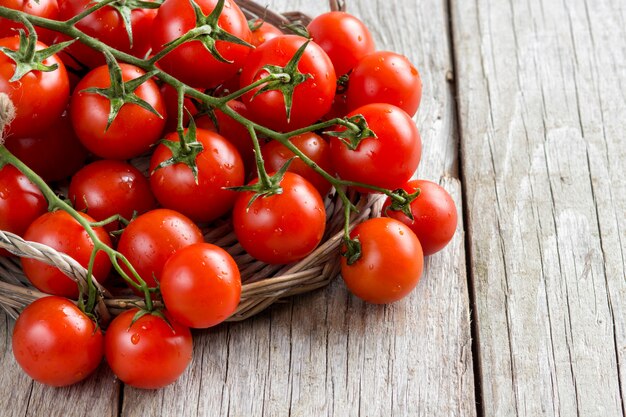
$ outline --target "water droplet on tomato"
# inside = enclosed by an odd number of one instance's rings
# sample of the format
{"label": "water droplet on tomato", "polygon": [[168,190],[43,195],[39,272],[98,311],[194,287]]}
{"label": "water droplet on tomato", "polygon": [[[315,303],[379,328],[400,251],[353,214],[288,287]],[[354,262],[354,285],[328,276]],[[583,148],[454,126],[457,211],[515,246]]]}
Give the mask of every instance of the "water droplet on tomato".
{"label": "water droplet on tomato", "polygon": [[139,343],[140,339],[140,335],[136,333],[131,336],[131,343],[135,345]]}

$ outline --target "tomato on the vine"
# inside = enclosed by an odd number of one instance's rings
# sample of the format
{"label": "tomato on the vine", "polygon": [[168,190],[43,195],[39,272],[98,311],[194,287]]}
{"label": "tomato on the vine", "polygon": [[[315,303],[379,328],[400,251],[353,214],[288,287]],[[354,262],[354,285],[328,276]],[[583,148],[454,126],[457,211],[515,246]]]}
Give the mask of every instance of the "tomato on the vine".
{"label": "tomato on the vine", "polygon": [[350,234],[351,239],[357,239],[361,247],[361,257],[350,266],[346,257],[341,258],[341,274],[349,290],[358,297],[368,302],[377,304],[390,303],[401,299],[413,290],[417,284],[423,272],[423,255],[420,243],[414,233],[404,224],[394,219],[386,218],[372,218],[357,225]]}
{"label": "tomato on the vine", "polygon": [[252,24],[252,29],[251,44],[257,47],[269,40],[278,36],[284,35],[280,29],[268,22],[260,19],[256,19]]}
{"label": "tomato on the vine", "polygon": [[219,324],[231,315],[236,309],[240,301],[241,287],[241,281],[239,269],[233,258],[223,249],[210,243],[197,243],[181,249],[171,256],[164,266],[160,283],[160,287],[164,302],[171,316],[181,324],[194,328],[206,328]]}
{"label": "tomato on the vine", "polygon": [[173,383],[185,370],[191,361],[192,357],[192,336],[190,330],[173,319],[165,312],[165,319],[149,313],[144,315],[137,320],[132,322],[139,309],[134,308],[126,311],[119,315],[110,323],[105,335],[104,346],[105,357],[111,369],[118,378],[126,384],[136,388],[149,389],[157,389]]}
{"label": "tomato on the vine", "polygon": [[92,373],[102,361],[104,346],[102,333],[99,327],[84,313],[69,300],[61,297],[49,296],[34,301],[24,309],[16,321],[12,336],[13,355],[20,366],[29,376],[38,382],[57,387],[71,385],[84,379]]}
{"label": "tomato on the vine", "polygon": [[[94,247],[94,243],[80,223],[63,210],[46,213],[32,223],[23,235],[25,240],[41,243],[68,255],[77,261],[83,267],[87,268]],[[31,283],[42,292],[76,299],[79,293],[77,283],[71,279],[56,267],[31,258],[22,258],[21,262],[24,273]],[[111,268],[111,263],[106,253],[101,251],[96,255],[93,270],[93,276],[101,283],[107,279]],[[103,227],[92,228],[99,240],[108,246],[112,246],[110,239]],[[89,222],[96,222],[93,218],[83,213],[78,213]]]}
{"label": "tomato on the vine", "polygon": [[[59,6],[56,0],[0,0],[0,6],[6,7],[12,9],[21,11],[31,15],[51,19],[57,19],[59,12]],[[14,36],[17,32],[19,28],[25,30],[24,25],[15,21],[2,18],[0,18],[0,38]],[[57,33],[50,30],[39,27],[35,27],[39,40],[45,44],[49,44],[54,41]]]}
{"label": "tomato on the vine", "polygon": [[[178,124],[178,95],[176,89],[167,83],[163,83],[160,88],[160,92],[162,96],[168,117],[167,117],[164,131],[167,133],[176,131]],[[183,121],[183,126],[187,126],[190,119],[189,115],[193,116],[199,112],[192,100],[187,97],[184,98]]]}

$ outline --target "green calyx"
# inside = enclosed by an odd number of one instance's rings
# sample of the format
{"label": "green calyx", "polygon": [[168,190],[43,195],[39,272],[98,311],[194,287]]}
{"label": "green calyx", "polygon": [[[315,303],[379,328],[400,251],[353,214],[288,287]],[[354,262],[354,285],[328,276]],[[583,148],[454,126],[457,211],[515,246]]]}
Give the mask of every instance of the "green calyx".
{"label": "green calyx", "polygon": [[351,117],[344,118],[345,123],[343,124],[347,129],[340,131],[326,131],[324,134],[338,138],[347,145],[350,150],[356,150],[358,147],[361,141],[367,138],[377,138],[376,134],[369,128],[366,120],[362,115],[358,114]]}
{"label": "green calyx", "polygon": [[402,189],[395,190],[389,195],[391,204],[385,208],[385,214],[390,210],[395,211],[399,211],[406,215],[410,220],[414,220],[411,210],[411,204],[420,194],[422,190],[418,189],[412,193],[408,193],[406,190]]}
{"label": "green calyx", "polygon": [[107,51],[104,52],[110,76],[110,87],[106,88],[97,88],[93,87],[82,90],[81,93],[88,93],[101,95],[110,101],[110,108],[106,129],[107,131],[125,104],[135,104],[156,115],[160,118],[162,117],[149,103],[137,96],[134,92],[138,87],[155,75],[157,71],[148,72],[140,77],[124,82],[122,76],[122,70],[111,53]]}
{"label": "green calyx", "polygon": [[360,259],[362,255],[362,249],[361,244],[358,238],[352,239],[348,237],[344,237],[344,246],[345,250],[340,254],[345,257],[348,265],[352,265]]}
{"label": "green calyx", "polygon": [[290,165],[295,158],[295,157],[288,160],[274,175],[266,177],[265,181],[261,179],[265,177],[262,175],[259,176],[260,180],[256,183],[252,185],[241,186],[237,187],[230,187],[226,189],[241,192],[253,192],[254,194],[248,203],[247,208],[248,210],[254,202],[259,198],[264,198],[276,195],[282,194],[283,190],[280,185]]}
{"label": "green calyx", "polygon": [[194,180],[198,185],[198,169],[196,160],[198,156],[204,149],[203,145],[197,140],[197,133],[195,123],[191,117],[190,123],[186,131],[178,132],[179,138],[178,142],[172,141],[165,139],[159,142],[168,148],[172,153],[172,157],[160,163],[152,172],[152,174],[158,170],[166,167],[180,163],[187,165],[191,170],[194,176]]}
{"label": "green calyx", "polygon": [[130,47],[133,48],[133,37],[131,17],[133,10],[140,9],[154,9],[159,8],[163,1],[164,0],[157,0],[152,2],[141,0],[118,0],[110,4],[110,6],[117,10],[121,17],[127,33]]}

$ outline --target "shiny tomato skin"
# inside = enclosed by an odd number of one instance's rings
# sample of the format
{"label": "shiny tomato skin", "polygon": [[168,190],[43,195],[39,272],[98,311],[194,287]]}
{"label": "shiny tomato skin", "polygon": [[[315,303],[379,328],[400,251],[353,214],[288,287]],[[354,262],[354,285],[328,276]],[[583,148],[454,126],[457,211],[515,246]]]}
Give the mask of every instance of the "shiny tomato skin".
{"label": "shiny tomato skin", "polygon": [[158,389],[173,383],[185,370],[191,361],[192,357],[192,336],[190,330],[177,322],[165,312],[166,321],[161,318],[148,313],[133,323],[131,323],[138,309],[129,309],[118,316],[110,323],[105,335],[104,346],[104,351],[107,362],[114,373],[121,381],[130,386],[143,389]]}
{"label": "shiny tomato skin", "polygon": [[332,11],[317,16],[308,24],[307,29],[313,40],[326,52],[333,63],[337,76],[346,74],[366,55],[375,51],[375,44],[372,36],[369,30],[364,23],[354,16],[348,13],[339,11]]}
{"label": "shiny tomato skin", "polygon": [[347,92],[347,104],[350,111],[371,103],[386,103],[394,105],[402,109],[412,117],[416,114],[421,100],[422,90],[421,78],[417,69],[405,56],[390,51],[376,51],[362,58],[351,73]]}
{"label": "shiny tomato skin", "polygon": [[[5,165],[0,171],[0,230],[14,233],[21,237],[32,222],[42,215],[46,213],[48,207],[46,199],[38,188],[23,174],[18,169],[11,165]],[[0,256],[6,256],[10,253],[0,249]]]}
{"label": "shiny tomato skin", "polygon": [[12,337],[13,354],[20,367],[32,378],[41,383],[57,387],[67,386],[79,382],[91,374],[101,363],[103,356],[104,339],[100,328],[68,299],[55,296],[47,296],[33,302],[25,308],[16,321]]}
{"label": "shiny tomato skin", "polygon": [[[330,146],[327,142],[318,135],[311,132],[292,137],[289,139],[292,143],[321,168],[332,175],[332,166]],[[266,169],[270,171],[277,171],[289,160],[294,158],[295,154],[286,147],[277,141],[270,141],[262,147],[262,153],[265,163]],[[325,196],[331,189],[331,184],[326,179],[316,172],[299,158],[295,158],[289,166],[288,171],[298,174],[308,181],[317,189],[321,196]]]}
{"label": "shiny tomato skin", "polygon": [[[237,197],[237,192],[225,188],[244,185],[244,167],[240,155],[234,146],[219,134],[199,128],[196,133],[197,139],[203,146],[203,151],[198,154],[195,160],[198,170],[197,183],[190,166],[180,163],[156,169],[161,163],[171,158],[172,154],[171,150],[162,144],[157,146],[150,161],[150,183],[152,191],[161,205],[179,212],[197,222],[210,222],[227,213],[232,207]],[[166,135],[165,140],[178,142],[179,138],[177,132]]]}
{"label": "shiny tomato skin", "polygon": [[[43,61],[45,65],[58,65],[57,69],[49,72],[39,71],[31,71],[17,81],[9,82],[15,71],[15,62],[0,51],[0,93],[6,93],[13,102],[16,108],[16,117],[9,126],[5,129],[5,133],[12,136],[19,137],[35,134],[45,131],[59,119],[66,108],[69,97],[69,80],[65,66],[55,54]],[[19,37],[0,38],[0,47],[5,47],[12,50],[17,50],[19,45]],[[38,51],[48,46],[38,41],[36,47]]]}
{"label": "shiny tomato skin", "polygon": [[[221,62],[214,58],[200,41],[191,41],[179,46],[160,60],[159,65],[167,72],[190,86],[207,88],[215,87],[235,75],[239,70],[251,50],[249,46],[239,45],[224,41],[216,41],[216,48],[219,52],[229,63]],[[195,15],[189,0],[166,0],[160,7],[152,29],[152,45],[154,53],[158,53],[165,44],[179,37],[195,27]],[[242,40],[249,43],[251,35],[246,18],[237,4],[231,0],[226,0],[223,11],[218,20],[219,27]],[[196,3],[207,16],[216,6],[218,0],[197,0]]]}
{"label": "shiny tomato skin", "polygon": [[[33,222],[25,232],[24,239],[44,244],[70,256],[83,266],[87,268],[94,245],[92,240],[80,224],[65,211],[55,211],[44,214]],[[39,261],[29,258],[22,258],[21,261],[24,273],[31,283],[41,291],[46,293],[76,299],[78,296],[78,287],[76,283],[57,268]],[[96,256],[93,271],[94,276],[101,284],[107,279],[111,268],[110,260],[104,252],[99,252]],[[105,244],[111,247],[111,242],[108,234],[102,227],[94,228],[97,237]],[[79,214],[91,223],[96,220],[83,213]]]}
{"label": "shiny tomato skin", "polygon": [[414,233],[404,224],[394,219],[386,218],[373,218],[357,225],[350,234],[352,239],[358,239],[361,245],[362,257],[352,265],[348,265],[346,258],[342,256],[341,263],[341,274],[349,290],[358,297],[370,303],[381,304],[391,303],[399,300],[409,294],[416,286],[423,272],[423,255],[420,243]]}
{"label": "shiny tomato skin", "polygon": [[[330,141],[333,166],[342,179],[363,183],[393,190],[400,187],[409,180],[416,170],[419,164],[421,156],[421,138],[413,120],[403,110],[388,104],[378,103],[361,107],[348,114],[348,117],[362,115],[366,120],[369,128],[376,134],[377,138],[369,137],[361,141],[355,150],[351,150],[338,138],[332,137]],[[369,192],[367,188],[362,187],[358,191]]]}
{"label": "shiny tomato skin", "polygon": [[[329,111],[332,104],[336,89],[336,76],[332,63],[324,51],[315,42],[310,42],[306,48],[298,65],[299,72],[311,75],[307,80],[295,87],[293,97],[293,103],[289,121],[287,118],[283,94],[276,90],[267,91],[255,96],[256,92],[263,87],[254,89],[243,96],[242,100],[248,107],[254,120],[267,127],[276,131],[285,132],[306,126],[316,121]],[[272,65],[284,67],[307,39],[293,35],[283,35],[271,39],[260,46],[250,54],[243,67],[240,79],[242,88],[268,75],[267,71],[262,68],[267,65]]]}
{"label": "shiny tomato skin", "polygon": [[[6,7],[12,9],[22,11],[30,15],[56,20],[59,14],[59,6],[56,0],[0,0],[0,6]],[[0,18],[0,38],[13,36],[17,34],[18,29],[26,30],[23,24],[11,20]],[[57,34],[50,30],[39,27],[35,27],[38,36],[38,40],[46,44],[53,42]]]}
{"label": "shiny tomato skin", "polygon": [[[142,214],[156,207],[156,200],[152,194],[148,180],[137,168],[125,162],[113,160],[99,160],[85,166],[73,176],[70,183],[68,196],[75,209],[87,213],[97,221],[101,221],[118,214],[128,221],[135,214]],[[105,230],[112,231],[119,229],[119,222],[115,221],[105,226]]]}
{"label": "shiny tomato skin", "polygon": [[[152,79],[145,82],[135,90],[135,94],[150,104],[162,117],[155,114],[135,104],[129,103],[124,105],[108,129],[106,128],[109,116],[110,100],[98,94],[81,91],[90,87],[107,88],[111,85],[107,66],[100,66],[88,73],[79,83],[71,99],[70,112],[73,127],[79,139],[86,148],[101,158],[122,160],[136,157],[148,151],[151,147],[160,137],[165,125],[165,106],[158,87]],[[127,64],[120,64],[124,82],[142,76],[144,71],[134,66]]]}
{"label": "shiny tomato skin", "polygon": [[125,229],[120,238],[117,249],[128,259],[142,279],[151,287],[156,287],[155,279],[160,280],[162,270],[165,263],[177,250],[194,243],[203,242],[203,236],[201,230],[187,217],[175,211],[166,209],[155,209],[136,217]]}
{"label": "shiny tomato skin", "polygon": [[393,211],[388,208],[390,204],[389,198],[384,202],[382,213],[387,216],[403,222],[414,232],[420,241],[424,255],[431,255],[443,249],[451,240],[456,230],[457,222],[457,211],[454,201],[448,192],[436,183],[425,180],[413,180],[401,187],[409,193],[414,193],[418,188],[421,194],[410,204],[413,221],[400,211]]}
{"label": "shiny tomato skin", "polygon": [[[258,198],[248,207],[253,192],[241,192],[233,209],[233,223],[234,231],[242,247],[252,256],[260,261],[272,264],[285,264],[301,260],[313,251],[321,241],[325,229],[326,217],[324,204],[317,190],[307,181],[297,174],[287,172],[281,182],[282,193]],[[250,183],[257,183],[256,179]]]}
{"label": "shiny tomato skin", "polygon": [[235,311],[240,301],[241,289],[241,279],[238,267],[234,260],[224,249],[209,243],[198,243],[181,249],[169,258],[163,269],[160,287],[164,302],[171,316],[180,323],[186,326],[194,328],[207,328],[221,323]]}
{"label": "shiny tomato skin", "polygon": [[280,29],[268,22],[258,19],[253,22],[254,28],[251,33],[251,44],[257,47],[269,40],[278,36],[284,35]]}

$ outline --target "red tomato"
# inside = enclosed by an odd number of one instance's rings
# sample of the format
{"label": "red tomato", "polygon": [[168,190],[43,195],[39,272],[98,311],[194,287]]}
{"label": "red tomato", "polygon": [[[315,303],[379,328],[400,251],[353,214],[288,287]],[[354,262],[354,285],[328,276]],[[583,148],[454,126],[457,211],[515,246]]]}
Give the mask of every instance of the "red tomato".
{"label": "red tomato", "polygon": [[337,11],[332,11],[320,15],[314,18],[307,27],[308,32],[314,41],[326,52],[333,63],[336,73],[339,76],[347,73],[366,55],[375,51],[375,44],[369,29],[359,19],[352,15],[345,12]]}
{"label": "red tomato", "polygon": [[181,249],[174,254],[166,263],[163,269],[160,287],[164,302],[170,314],[175,320],[184,325],[195,328],[207,328],[219,324],[231,315],[236,309],[240,301],[241,287],[241,281],[239,269],[233,258],[226,251],[219,247],[208,243],[198,243]]}
{"label": "red tomato", "polygon": [[99,327],[69,300],[61,297],[51,296],[36,300],[24,309],[16,321],[12,338],[12,346],[14,357],[22,369],[32,378],[41,383],[58,387],[70,385],[85,379],[100,365],[103,355],[103,336]]}
{"label": "red tomato", "polygon": [[[321,168],[332,175],[333,167],[332,167],[330,147],[327,142],[315,133],[309,132],[290,138],[290,141],[307,156],[311,159]],[[262,153],[264,160],[266,169],[270,171],[277,171],[289,160],[294,158],[295,154],[286,147],[277,141],[272,141],[262,146]],[[298,174],[308,181],[317,189],[321,196],[325,196],[330,191],[331,185],[327,180],[298,158],[295,158],[290,164],[288,171]]]}
{"label": "red tomato", "polygon": [[269,40],[278,36],[283,35],[283,32],[278,28],[270,23],[267,22],[260,19],[256,19],[253,23],[253,27],[251,39],[251,44],[257,47]]}
{"label": "red tomato", "polygon": [[424,255],[430,255],[443,249],[451,240],[455,232],[457,224],[457,210],[453,200],[446,190],[437,184],[426,180],[413,180],[401,187],[409,193],[414,193],[417,189],[421,191],[417,198],[411,203],[410,208],[414,219],[412,220],[400,211],[394,211],[387,208],[391,203],[389,197],[385,202],[382,212],[387,216],[403,222],[414,232],[420,241]]}
{"label": "red tomato", "polygon": [[[114,48],[140,58],[145,57],[150,49],[150,29],[159,9],[135,8],[130,12],[130,16],[133,39],[132,48],[125,24],[119,11],[114,6],[105,6],[80,20],[75,26],[88,35],[96,38]],[[90,68],[94,68],[106,64],[103,54],[78,41],[68,47],[68,52],[77,60]],[[67,20],[81,13],[93,5],[93,0],[61,0],[59,14],[60,20]]]}
{"label": "red tomato", "polygon": [[192,338],[190,330],[171,318],[165,313],[168,322],[152,314],[147,314],[132,323],[134,317],[139,309],[132,309],[124,312],[115,318],[110,324],[105,335],[104,348],[106,360],[116,376],[126,384],[136,388],[149,389],[157,389],[173,383],[185,370],[191,361],[192,357]]}
{"label": "red tomato", "polygon": [[406,57],[393,52],[383,51],[378,51],[368,55],[361,59],[350,75],[347,93],[348,110],[352,111],[362,106],[372,103],[386,103],[394,105],[402,109],[412,117],[416,114],[422,96],[422,83],[418,71]]}
{"label": "red tomato", "polygon": [[[59,7],[56,0],[0,0],[0,6],[6,7],[12,9],[22,11],[31,15],[56,20],[59,13]],[[13,36],[17,34],[18,29],[26,30],[23,24],[8,19],[0,18],[0,38]],[[47,44],[53,42],[57,34],[47,29],[36,27],[35,28],[39,40]]]}
{"label": "red tomato", "polygon": [[[5,165],[0,171],[0,230],[11,232],[16,234],[22,236],[30,224],[40,216],[47,212],[47,202],[40,190],[24,175],[16,168],[11,165]],[[0,249],[0,256],[5,256],[10,255],[5,251]]]}
{"label": "red tomato", "polygon": [[[15,72],[16,65],[14,61],[0,51],[0,93],[8,94],[16,108],[16,117],[6,130],[8,134],[18,137],[32,135],[45,131],[59,119],[66,108],[69,97],[69,80],[65,67],[55,54],[43,61],[44,65],[58,65],[57,69],[49,72],[37,71],[31,71],[17,81],[9,82]],[[19,45],[19,37],[0,38],[0,47],[5,47],[12,50],[17,50]],[[47,48],[45,44],[37,42],[36,50]]]}
{"label": "red tomato", "polygon": [[272,264],[284,264],[301,260],[313,251],[321,241],[325,228],[326,217],[324,204],[317,190],[307,181],[297,174],[287,172],[280,184],[283,193],[258,198],[248,207],[250,200],[253,196],[253,192],[242,192],[238,198],[233,209],[233,223],[234,231],[242,247],[252,256],[260,261]]}
{"label": "red tomato", "polygon": [[[248,107],[254,120],[267,127],[275,130],[285,132],[306,126],[316,121],[329,111],[332,104],[336,88],[336,77],[332,63],[324,51],[315,42],[310,42],[306,48],[298,65],[299,73],[311,75],[307,80],[295,87],[290,120],[287,120],[284,98],[282,92],[275,90],[268,91],[254,96],[263,87],[259,87],[244,95],[242,100]],[[292,35],[282,35],[267,41],[250,54],[244,65],[241,75],[240,82],[242,88],[269,75],[266,69],[262,69],[267,65],[286,66],[299,48],[307,41],[303,37]]]}
{"label": "red tomato", "polygon": [[88,155],[87,151],[76,137],[70,121],[69,112],[66,111],[47,131],[24,137],[11,137],[7,138],[5,145],[11,152],[46,181],[59,181],[72,175],[82,167]]}
{"label": "red tomato", "polygon": [[[75,209],[87,213],[97,221],[101,221],[118,214],[127,220],[131,219],[134,214],[142,214],[155,207],[157,202],[151,192],[148,180],[138,169],[125,162],[110,160],[100,160],[87,165],[74,175],[69,186],[69,198]],[[119,229],[119,223],[115,221],[105,226],[105,230],[112,231]]]}
{"label": "red tomato", "polygon": [[[81,225],[65,211],[55,211],[44,214],[33,222],[24,234],[24,239],[44,244],[70,256],[86,269],[94,246],[93,242]],[[42,292],[76,299],[78,296],[78,287],[76,283],[57,268],[39,261],[28,258],[21,258],[24,273],[31,283]],[[102,284],[107,278],[112,266],[108,257],[104,252],[99,252],[96,257],[93,269],[93,276]],[[102,228],[93,228],[100,241],[111,247],[111,241],[106,231]],[[91,222],[96,221],[86,214],[80,213],[82,217]]]}
{"label": "red tomato", "polygon": [[[73,126],[78,137],[85,147],[98,156],[109,159],[128,159],[138,156],[147,151],[160,137],[165,125],[165,107],[157,85],[153,80],[148,80],[135,90],[136,95],[150,104],[163,118],[135,104],[125,104],[121,109],[110,127],[106,130],[110,109],[110,100],[98,94],[81,92],[82,90],[93,87],[100,88],[108,88],[110,84],[109,72],[107,66],[101,66],[88,73],[79,83],[71,100],[70,113]],[[120,64],[124,81],[128,81],[144,75],[144,71],[131,65],[125,64]]]}
{"label": "red tomato", "polygon": [[365,221],[354,228],[350,235],[352,239],[358,239],[361,245],[362,257],[351,265],[348,265],[346,258],[342,256],[341,265],[341,273],[348,288],[356,296],[368,302],[377,304],[390,303],[398,300],[410,293],[417,284],[423,272],[423,256],[420,242],[412,231],[404,224],[396,220],[388,218],[374,218]]}
{"label": "red tomato", "polygon": [[155,279],[160,280],[162,269],[168,258],[178,250],[193,243],[203,242],[203,236],[201,230],[189,219],[176,211],[165,209],[156,209],[136,217],[125,229],[120,238],[117,249],[128,259],[142,279],[151,287],[156,287]]}
{"label": "red tomato", "polygon": [[[155,196],[161,205],[179,212],[198,222],[210,222],[227,213],[232,207],[237,197],[237,192],[225,188],[244,185],[244,170],[243,163],[235,147],[220,135],[210,131],[198,129],[196,134],[198,142],[202,144],[204,150],[197,155],[195,160],[198,170],[197,182],[190,167],[182,162],[157,169],[160,164],[173,156],[171,150],[162,144],[158,145],[153,154],[150,163],[150,184]],[[178,133],[170,133],[164,139],[174,142],[179,142]]]}
{"label": "red tomato", "polygon": [[[409,180],[417,168],[421,155],[421,140],[414,122],[405,112],[394,106],[387,104],[371,104],[354,110],[347,117],[351,117],[360,114],[365,118],[369,127],[378,136],[367,138],[361,141],[355,150],[350,150],[346,144],[336,137],[331,138],[330,144],[333,165],[336,171],[342,179],[364,183],[388,189],[395,189],[400,187]],[[364,187],[361,192],[369,192]]]}
{"label": "red tomato", "polygon": [[[219,40],[215,42],[216,49],[229,63],[221,62],[214,58],[201,42],[193,41],[182,44],[159,61],[159,65],[167,72],[189,85],[196,87],[214,87],[225,81],[237,73],[250,52],[250,47]],[[196,27],[196,18],[191,3],[187,0],[166,0],[160,7],[153,25],[152,36],[152,44],[155,54],[163,49],[164,45],[186,33]],[[221,14],[218,20],[219,27],[223,30],[246,42],[250,42],[251,35],[246,18],[235,2],[230,0],[226,0]],[[216,5],[218,0],[195,0],[205,15],[211,14]]]}

